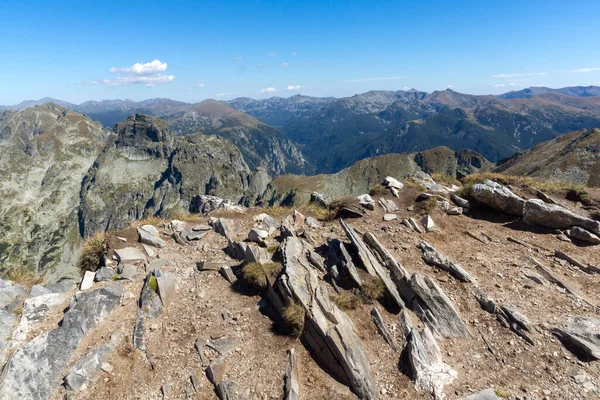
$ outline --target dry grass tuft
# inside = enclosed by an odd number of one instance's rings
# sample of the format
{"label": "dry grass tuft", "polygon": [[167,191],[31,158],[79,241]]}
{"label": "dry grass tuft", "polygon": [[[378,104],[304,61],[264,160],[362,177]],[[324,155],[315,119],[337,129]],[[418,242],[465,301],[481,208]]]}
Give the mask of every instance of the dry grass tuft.
{"label": "dry grass tuft", "polygon": [[291,332],[291,336],[295,337],[299,337],[302,333],[304,329],[305,319],[305,311],[303,306],[297,303],[292,303],[285,308],[283,313],[283,317],[287,325]]}
{"label": "dry grass tuft", "polygon": [[331,300],[342,310],[353,310],[359,307],[361,303],[360,297],[349,291],[343,291],[340,293],[331,295]]}
{"label": "dry grass tuft", "polygon": [[267,288],[267,278],[274,279],[281,272],[282,268],[281,264],[277,263],[273,263],[261,264],[257,262],[253,262],[245,265],[242,269],[242,273],[243,279],[251,285],[261,290]]}
{"label": "dry grass tuft", "polygon": [[89,271],[95,271],[100,265],[102,255],[107,251],[107,234],[104,232],[99,232],[87,239],[81,249],[78,265],[82,272]]}
{"label": "dry grass tuft", "polygon": [[459,186],[461,185],[461,182],[457,179],[449,175],[445,174],[437,173],[435,173],[431,175],[432,179],[437,183],[451,185],[453,184]]}
{"label": "dry grass tuft", "polygon": [[422,214],[429,214],[436,210],[438,206],[438,200],[434,197],[429,198],[429,199],[416,203],[415,209],[417,213]]}
{"label": "dry grass tuft", "polygon": [[376,277],[365,281],[361,287],[361,290],[365,297],[371,300],[376,300],[381,299],[384,295],[386,290],[385,285],[383,281],[380,277]]}
{"label": "dry grass tuft", "polygon": [[552,180],[544,181],[524,176],[516,176],[497,173],[481,173],[469,175],[461,179],[462,183],[465,185],[471,185],[483,182],[486,178],[504,185],[524,186],[527,185],[543,191],[547,191],[551,192],[553,191],[568,190],[576,188],[578,186],[571,183]]}
{"label": "dry grass tuft", "polygon": [[201,215],[197,214],[193,214],[188,211],[182,210],[171,210],[168,214],[168,218],[171,220],[177,220],[189,222],[195,222],[199,220]]}
{"label": "dry grass tuft", "polygon": [[571,201],[580,202],[584,205],[591,205],[591,201],[589,198],[587,190],[582,186],[577,186],[567,191],[566,195],[566,199]]}
{"label": "dry grass tuft", "polygon": [[37,274],[29,270],[21,268],[13,267],[3,272],[3,279],[9,280],[24,287],[29,288],[34,285],[43,283],[44,279],[42,275]]}
{"label": "dry grass tuft", "polygon": [[384,186],[380,184],[377,184],[370,189],[369,194],[370,196],[374,196],[383,197],[392,193],[389,190]]}
{"label": "dry grass tuft", "polygon": [[130,227],[137,227],[145,225],[151,225],[157,227],[161,227],[169,222],[169,220],[160,217],[154,216],[145,218],[142,219],[134,222]]}

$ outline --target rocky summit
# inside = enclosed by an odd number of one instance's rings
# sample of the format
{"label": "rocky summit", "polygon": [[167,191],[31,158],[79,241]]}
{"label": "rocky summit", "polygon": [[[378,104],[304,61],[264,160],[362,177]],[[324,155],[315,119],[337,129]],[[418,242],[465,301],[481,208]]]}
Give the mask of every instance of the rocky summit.
{"label": "rocky summit", "polygon": [[[0,360],[4,365],[0,379],[1,399],[190,399],[518,399],[593,399],[600,395],[600,320],[598,316],[600,275],[596,244],[571,233],[577,229],[591,236],[600,234],[600,225],[580,203],[567,199],[563,192],[543,192],[525,184],[506,185],[487,178],[459,188],[418,171],[406,178],[386,176],[374,194],[358,196],[354,218],[335,218],[336,209],[311,206],[288,208],[236,207],[214,196],[203,200],[203,214],[187,215],[185,220],[154,219],[110,231],[98,253],[97,264],[78,281],[62,280],[58,284],[0,281]],[[117,136],[98,159],[126,157],[129,163],[143,162],[151,165],[182,146],[159,121],[136,115],[117,127]]]}

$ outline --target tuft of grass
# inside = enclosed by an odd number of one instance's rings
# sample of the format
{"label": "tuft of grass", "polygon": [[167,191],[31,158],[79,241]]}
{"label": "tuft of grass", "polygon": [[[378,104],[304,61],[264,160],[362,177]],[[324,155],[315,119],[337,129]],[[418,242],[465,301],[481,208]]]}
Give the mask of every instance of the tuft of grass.
{"label": "tuft of grass", "polygon": [[347,310],[354,309],[358,308],[361,303],[360,297],[353,293],[348,291],[343,291],[338,294],[333,294],[330,299],[342,310]]}
{"label": "tuft of grass", "polygon": [[193,214],[187,211],[178,209],[176,210],[171,210],[168,214],[168,218],[171,220],[178,220],[182,221],[191,222],[198,221],[200,217],[198,214]]}
{"label": "tuft of grass", "polygon": [[590,205],[591,203],[590,199],[589,198],[587,190],[582,186],[577,186],[573,188],[568,190],[566,194],[566,199],[571,201],[580,202],[584,205]]}
{"label": "tuft of grass", "polygon": [[442,183],[450,185],[454,184],[458,186],[460,186],[461,182],[457,179],[447,174],[437,173],[435,173],[431,175],[432,179],[437,183]]}
{"label": "tuft of grass", "polygon": [[432,197],[428,199],[417,203],[415,208],[418,213],[423,214],[429,214],[433,212],[438,206],[438,200],[434,197]]}
{"label": "tuft of grass", "polygon": [[20,319],[22,315],[23,309],[23,305],[18,306],[20,307],[15,308],[12,312],[15,316],[17,320],[21,320]]}
{"label": "tuft of grass", "polygon": [[503,389],[495,389],[495,395],[501,398],[507,398],[507,399],[511,397],[511,393],[507,390]]}
{"label": "tuft of grass", "polygon": [[383,281],[380,277],[376,277],[365,281],[361,287],[361,290],[365,297],[371,300],[376,300],[380,299],[384,296],[385,290],[385,285]]}
{"label": "tuft of grass", "polygon": [[303,306],[297,303],[292,302],[284,309],[283,314],[284,319],[286,324],[291,332],[291,336],[298,338],[302,333],[304,329],[305,319],[305,311]]}
{"label": "tuft of grass", "polygon": [[462,185],[461,189],[456,193],[458,196],[468,200],[469,199],[471,198],[471,191],[472,187],[476,184],[474,182],[470,182]]}
{"label": "tuft of grass", "polygon": [[44,279],[42,275],[37,274],[31,271],[24,268],[13,267],[3,272],[3,278],[11,281],[28,288],[34,285],[42,283]]}
{"label": "tuft of grass", "polygon": [[102,255],[107,251],[107,234],[104,232],[99,232],[87,239],[80,250],[80,255],[78,265],[83,274],[86,271],[96,271],[100,264]]}
{"label": "tuft of grass", "polygon": [[242,269],[242,275],[244,280],[253,286],[260,289],[265,289],[267,286],[267,278],[275,278],[280,272],[282,268],[281,264],[277,263],[271,263],[261,264],[257,262],[253,262],[245,265]]}
{"label": "tuft of grass", "polygon": [[390,194],[391,193],[387,188],[380,184],[377,184],[370,189],[369,194],[371,196],[377,196],[382,197]]}
{"label": "tuft of grass", "polygon": [[157,293],[158,291],[158,285],[156,276],[152,275],[148,278],[148,288]]}
{"label": "tuft of grass", "polygon": [[267,247],[267,250],[269,254],[273,254],[276,253],[280,246],[278,245],[275,245]]}

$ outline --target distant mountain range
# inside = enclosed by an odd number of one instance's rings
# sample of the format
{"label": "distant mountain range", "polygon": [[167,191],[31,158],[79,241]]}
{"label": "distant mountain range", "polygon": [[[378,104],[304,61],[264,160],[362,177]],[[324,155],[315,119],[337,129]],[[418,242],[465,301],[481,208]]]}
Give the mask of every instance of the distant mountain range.
{"label": "distant mountain range", "polygon": [[361,159],[384,154],[421,151],[438,146],[447,146],[455,150],[470,147],[494,163],[566,132],[600,127],[600,87],[596,86],[559,88],[534,87],[506,93],[499,96],[462,94],[449,89],[430,93],[415,90],[403,91],[371,91],[346,98],[321,98],[298,95],[287,98],[275,97],[260,100],[241,98],[223,102],[213,101],[191,104],[165,99],[152,99],[139,102],[120,100],[91,101],[76,105],[48,98],[37,101],[28,101],[3,109],[20,109],[52,101],[75,112],[83,113],[109,129],[133,113],[149,114],[166,120],[178,135],[199,132],[226,137],[239,147],[251,168],[261,165],[261,160],[270,157],[271,172],[278,174],[287,172],[300,173],[334,173]]}

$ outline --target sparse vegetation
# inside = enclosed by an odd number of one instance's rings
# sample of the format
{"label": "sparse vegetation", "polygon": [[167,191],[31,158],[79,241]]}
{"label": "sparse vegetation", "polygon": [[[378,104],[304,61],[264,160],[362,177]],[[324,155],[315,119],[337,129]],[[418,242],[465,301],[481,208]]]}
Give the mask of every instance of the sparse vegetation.
{"label": "sparse vegetation", "polygon": [[152,225],[156,227],[160,227],[169,222],[168,220],[160,217],[154,216],[150,217],[144,218],[135,222],[130,226],[134,227],[138,227],[144,225]]}
{"label": "sparse vegetation", "polygon": [[343,291],[338,294],[334,294],[330,296],[332,301],[342,310],[347,310],[354,309],[358,308],[361,303],[360,297],[353,293],[349,291]]}
{"label": "sparse vegetation", "polygon": [[156,276],[152,275],[148,278],[148,282],[147,282],[149,289],[157,293],[158,291],[158,285]]}
{"label": "sparse vegetation", "polygon": [[273,254],[276,253],[280,246],[278,245],[275,245],[267,247],[267,250],[269,254]]}
{"label": "sparse vegetation", "polygon": [[495,389],[495,395],[501,398],[507,398],[507,399],[511,397],[511,393],[507,390],[503,389]]}
{"label": "sparse vegetation", "polygon": [[465,199],[470,199],[471,195],[471,190],[475,183],[474,182],[470,182],[462,185],[461,189],[456,193],[459,197],[461,197]]}
{"label": "sparse vegetation", "polygon": [[380,299],[384,296],[385,290],[385,285],[382,279],[378,277],[372,278],[364,281],[362,287],[361,285],[361,290],[365,297],[371,300],[376,300]]}
{"label": "sparse vegetation", "polygon": [[374,196],[378,196],[382,197],[387,195],[391,193],[387,188],[380,184],[377,184],[370,189],[369,194],[369,195]]}
{"label": "sparse vegetation", "polygon": [[591,203],[590,199],[589,198],[587,190],[582,186],[577,186],[567,191],[566,195],[566,199],[577,202],[581,202],[584,205],[590,205]]}
{"label": "sparse vegetation", "polygon": [[102,255],[107,251],[107,236],[105,232],[98,232],[93,236],[86,240],[80,251],[79,267],[82,272],[89,271],[95,271],[100,265]]}
{"label": "sparse vegetation", "polygon": [[416,211],[420,214],[429,214],[433,212],[433,211],[437,209],[438,205],[437,206],[438,200],[434,197],[429,198],[429,199],[416,203],[416,208],[415,206]]}
{"label": "sparse vegetation", "polygon": [[282,267],[280,263],[273,263],[261,264],[257,262],[253,262],[245,265],[242,269],[242,275],[245,281],[255,287],[259,289],[263,289],[267,287],[267,277],[274,279],[281,271]]}
{"label": "sparse vegetation", "polygon": [[6,279],[28,288],[36,284],[39,284],[43,282],[43,276],[35,273],[25,268],[14,267],[7,270],[2,274],[4,279]]}
{"label": "sparse vegetation", "polygon": [[171,210],[168,214],[168,219],[171,220],[177,220],[191,222],[196,221],[199,219],[200,215],[196,214],[193,214],[188,211],[179,209],[175,210]]}
{"label": "sparse vegetation", "polygon": [[440,173],[435,173],[431,175],[432,179],[436,182],[442,184],[452,185],[453,184],[459,186],[461,185],[461,182],[457,179],[449,175]]}
{"label": "sparse vegetation", "polygon": [[291,332],[291,336],[295,337],[299,337],[302,333],[304,329],[305,319],[305,311],[303,306],[299,304],[294,302],[289,304],[284,310],[283,317],[287,325]]}
{"label": "sparse vegetation", "polygon": [[530,186],[543,191],[548,191],[569,190],[578,186],[571,183],[551,180],[547,181],[538,180],[527,176],[516,176],[497,173],[480,173],[478,174],[471,174],[461,179],[464,186],[480,183],[487,179],[506,185],[524,186],[525,185]]}

